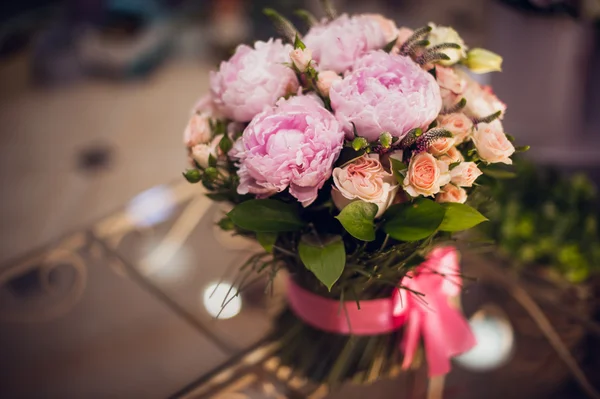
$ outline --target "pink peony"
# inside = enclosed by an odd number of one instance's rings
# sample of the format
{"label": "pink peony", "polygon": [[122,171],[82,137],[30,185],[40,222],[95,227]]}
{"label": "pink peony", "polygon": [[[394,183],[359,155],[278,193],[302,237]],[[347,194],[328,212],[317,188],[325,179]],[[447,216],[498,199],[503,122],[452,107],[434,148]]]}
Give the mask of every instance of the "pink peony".
{"label": "pink peony", "polygon": [[441,188],[441,191],[437,194],[435,198],[437,203],[445,203],[449,202],[460,203],[465,203],[467,199],[467,194],[464,189],[453,184],[447,184]]}
{"label": "pink peony", "polygon": [[449,168],[447,163],[436,159],[429,153],[419,153],[411,159],[406,176],[403,183],[404,189],[410,196],[415,197],[420,195],[425,196],[432,196],[440,191],[440,187],[449,183],[450,179]]}
{"label": "pink peony", "polygon": [[355,70],[340,82],[332,86],[330,90],[331,104],[349,139],[353,136],[352,122],[356,127],[358,134],[370,141],[376,141],[383,131],[390,132],[393,136],[401,138],[410,130],[418,127],[425,128],[438,116],[442,105],[439,87],[432,76],[421,68],[408,57],[386,53],[382,51],[376,51],[363,56],[355,65]]}
{"label": "pink peony", "polygon": [[341,168],[334,168],[333,173],[334,186],[332,189],[332,199],[337,208],[341,210],[352,201],[357,200],[373,203],[378,206],[378,211],[375,217],[380,217],[391,204],[395,197],[398,190],[398,185],[394,176],[385,170],[379,161],[377,155],[371,155],[369,156],[364,156]]}
{"label": "pink peony", "polygon": [[238,190],[240,194],[253,193],[260,197],[266,197],[289,188],[290,194],[297,198],[305,207],[311,204],[317,197],[318,191],[331,175],[333,164],[341,151],[344,135],[339,124],[332,114],[324,108],[319,99],[313,96],[296,96],[287,100],[283,99],[278,102],[276,107],[268,108],[254,118],[245,130],[241,139],[237,141],[230,155],[239,161],[240,166],[238,172],[240,179]]}
{"label": "pink peony", "polygon": [[436,66],[436,73],[437,81],[440,87],[441,94],[444,108],[450,108],[459,102],[463,97],[467,84],[467,82],[462,75],[458,74],[453,68],[447,67]]}
{"label": "pink peony", "polygon": [[283,45],[280,39],[275,40],[271,39],[267,42],[256,42],[254,48],[244,45],[238,46],[235,53],[229,61],[221,63],[219,71],[210,73],[210,85],[215,105],[224,116],[239,122],[248,122],[266,107],[274,105],[280,97],[296,91],[298,87],[298,82],[294,71],[283,64],[289,61],[289,54],[293,49],[291,45]]}
{"label": "pink peony", "polygon": [[332,70],[338,73],[344,72],[352,68],[356,60],[370,50],[382,49],[389,41],[386,36],[390,27],[382,27],[381,21],[371,16],[349,16],[345,14],[330,22],[312,27],[302,40],[313,52],[313,59],[317,62],[319,70]]}
{"label": "pink peony", "polygon": [[505,134],[501,123],[497,120],[488,124],[486,123],[479,123],[474,132],[472,138],[480,158],[488,163],[497,163],[512,164],[510,157],[515,151],[513,144],[508,140]]}

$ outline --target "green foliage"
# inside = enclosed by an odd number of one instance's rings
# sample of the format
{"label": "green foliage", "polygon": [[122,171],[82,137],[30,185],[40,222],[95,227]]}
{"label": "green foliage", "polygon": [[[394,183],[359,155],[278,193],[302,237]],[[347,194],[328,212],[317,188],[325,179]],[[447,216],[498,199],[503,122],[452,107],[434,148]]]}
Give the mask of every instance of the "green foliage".
{"label": "green foliage", "polygon": [[278,233],[264,232],[257,232],[256,235],[257,240],[262,247],[264,248],[267,253],[272,253],[273,249],[278,237]]}
{"label": "green foliage", "polygon": [[387,210],[384,216],[386,221],[383,227],[385,233],[400,241],[412,242],[424,239],[434,234],[438,229],[444,220],[445,210],[441,205],[431,200],[423,198],[420,198],[412,202],[394,205]]}
{"label": "green foliage", "polygon": [[439,227],[440,231],[455,232],[466,230],[472,228],[481,223],[488,220],[488,219],[475,209],[469,205],[457,203],[446,203],[442,205],[445,210],[444,219]]}
{"label": "green foliage", "polygon": [[287,204],[283,202],[271,199],[255,199],[240,203],[236,207],[227,214],[237,226],[243,229],[256,232],[280,232],[295,231],[301,229],[305,224],[298,214],[298,207],[294,204]]}
{"label": "green foliage", "polygon": [[313,273],[318,280],[326,286],[329,291],[342,274],[346,263],[346,254],[343,239],[339,236],[334,236],[321,243],[318,239],[313,239],[312,236],[303,236],[298,246],[298,253],[302,262],[307,269]]}
{"label": "green foliage", "polygon": [[516,165],[517,169],[516,178],[509,180],[499,180],[495,186],[488,189],[488,197],[494,197],[494,201],[488,201],[486,213],[491,222],[483,224],[478,230],[496,241],[501,250],[522,265],[536,264],[551,267],[570,281],[577,283],[582,281],[600,270],[600,231],[598,222],[600,217],[600,205],[595,186],[584,175],[566,176],[553,169],[547,168],[536,168],[520,160]]}
{"label": "green foliage", "polygon": [[364,241],[374,241],[376,236],[374,219],[378,211],[378,206],[374,204],[361,201],[354,201],[347,205],[336,218],[337,218],[349,234],[358,239]]}

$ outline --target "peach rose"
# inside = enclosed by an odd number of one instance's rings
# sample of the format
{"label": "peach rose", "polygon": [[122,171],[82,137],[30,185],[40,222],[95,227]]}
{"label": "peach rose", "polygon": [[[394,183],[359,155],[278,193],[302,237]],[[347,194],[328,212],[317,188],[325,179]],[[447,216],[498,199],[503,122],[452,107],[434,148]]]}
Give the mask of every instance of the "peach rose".
{"label": "peach rose", "polygon": [[450,176],[447,163],[438,160],[428,153],[419,153],[411,159],[406,176],[403,183],[404,188],[407,193],[413,197],[421,195],[426,196],[432,196],[440,191],[440,187],[450,182]]}
{"label": "peach rose", "polygon": [[447,67],[436,66],[436,75],[437,83],[439,84],[444,108],[449,108],[453,106],[461,100],[467,86],[467,81],[459,74],[453,68]]}
{"label": "peach rose", "polygon": [[463,95],[467,102],[463,112],[472,118],[482,118],[493,114],[501,110],[500,120],[504,116],[507,107],[493,92],[490,86],[485,86],[480,84],[468,76],[466,73],[462,72],[461,75],[466,81],[466,86]]}
{"label": "peach rose", "polygon": [[304,49],[296,48],[290,52],[290,57],[295,67],[301,72],[305,72],[310,65],[312,58],[312,51],[308,48]]}
{"label": "peach rose", "polygon": [[464,161],[464,158],[461,152],[455,147],[451,147],[446,153],[438,157],[439,160],[449,165],[453,163],[460,162]]}
{"label": "peach rose", "polygon": [[361,16],[369,18],[378,23],[382,31],[386,41],[388,43],[395,39],[398,35],[398,29],[394,21],[386,18],[379,14],[364,14]]}
{"label": "peach rose", "polygon": [[336,72],[328,70],[329,71],[322,71],[318,73],[317,87],[320,92],[323,96],[329,96],[329,91],[331,87],[334,82],[341,81],[342,79]]}
{"label": "peach rose", "polygon": [[377,155],[371,155],[359,158],[342,168],[334,168],[333,175],[334,186],[332,189],[332,198],[335,205],[340,210],[354,200],[360,200],[375,204],[379,207],[376,217],[380,217],[391,204],[395,197],[399,187],[393,175],[385,171],[382,165],[379,161]]}
{"label": "peach rose", "polygon": [[190,152],[191,158],[197,162],[201,167],[206,168],[209,166],[209,159],[210,155],[217,157],[221,155],[221,151],[219,148],[219,144],[224,135],[218,135],[208,144],[204,143],[198,144],[190,148]]}
{"label": "peach rose", "polygon": [[456,185],[462,187],[471,187],[475,181],[482,173],[474,162],[462,162],[451,170],[450,169],[451,182]]}
{"label": "peach rose", "polygon": [[455,142],[454,137],[443,137],[434,141],[428,148],[428,152],[435,156],[439,156],[445,154],[450,148],[454,146]]}
{"label": "peach rose", "polygon": [[438,203],[454,202],[457,203],[465,203],[467,198],[467,193],[463,188],[455,186],[454,184],[448,184],[443,186],[440,193],[437,194],[435,198]]}
{"label": "peach rose", "polygon": [[473,129],[473,124],[470,118],[462,113],[450,113],[452,114],[442,115],[438,118],[438,128],[442,128],[447,130],[452,133],[454,138],[455,144],[459,144],[467,140]]}
{"label": "peach rose", "polygon": [[199,144],[203,144],[207,143],[210,139],[212,134],[209,121],[209,116],[204,113],[200,114],[193,114],[186,127],[184,131],[184,143],[186,147],[190,148],[194,146]]}
{"label": "peach rose", "polygon": [[497,163],[512,164],[510,157],[515,151],[515,149],[504,133],[502,125],[498,120],[488,123],[479,123],[473,134],[472,138],[480,158],[488,163]]}

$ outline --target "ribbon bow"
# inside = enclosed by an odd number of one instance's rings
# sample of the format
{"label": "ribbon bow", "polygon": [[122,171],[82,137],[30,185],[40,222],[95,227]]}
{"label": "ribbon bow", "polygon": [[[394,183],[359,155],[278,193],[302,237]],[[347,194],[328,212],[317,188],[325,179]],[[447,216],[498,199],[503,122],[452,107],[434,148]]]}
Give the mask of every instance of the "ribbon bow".
{"label": "ribbon bow", "polygon": [[449,304],[449,298],[460,294],[462,280],[459,274],[458,253],[453,247],[443,247],[433,250],[425,262],[420,265],[403,279],[402,284],[408,290],[396,290],[392,299],[394,303],[394,319],[404,321],[406,328],[401,348],[404,354],[403,368],[408,368],[412,362],[421,336],[423,337],[425,353],[430,377],[447,374],[450,370],[450,358],[465,352],[475,346],[476,341],[468,323],[460,311]]}

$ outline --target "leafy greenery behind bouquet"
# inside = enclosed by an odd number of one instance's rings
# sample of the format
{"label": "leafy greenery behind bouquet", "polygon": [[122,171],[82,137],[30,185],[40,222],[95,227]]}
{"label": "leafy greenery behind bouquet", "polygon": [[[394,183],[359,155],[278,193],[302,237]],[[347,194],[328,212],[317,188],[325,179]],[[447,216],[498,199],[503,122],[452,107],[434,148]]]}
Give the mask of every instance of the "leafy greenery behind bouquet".
{"label": "leafy greenery behind bouquet", "polygon": [[600,214],[599,201],[596,188],[584,175],[565,176],[553,168],[537,168],[527,162],[518,161],[516,178],[499,181],[489,189],[494,201],[488,203],[489,209],[486,213],[490,221],[479,228],[495,241],[501,250],[519,263],[521,267],[532,264],[545,265],[575,284],[584,281],[592,274],[600,271],[600,230],[598,223]]}

